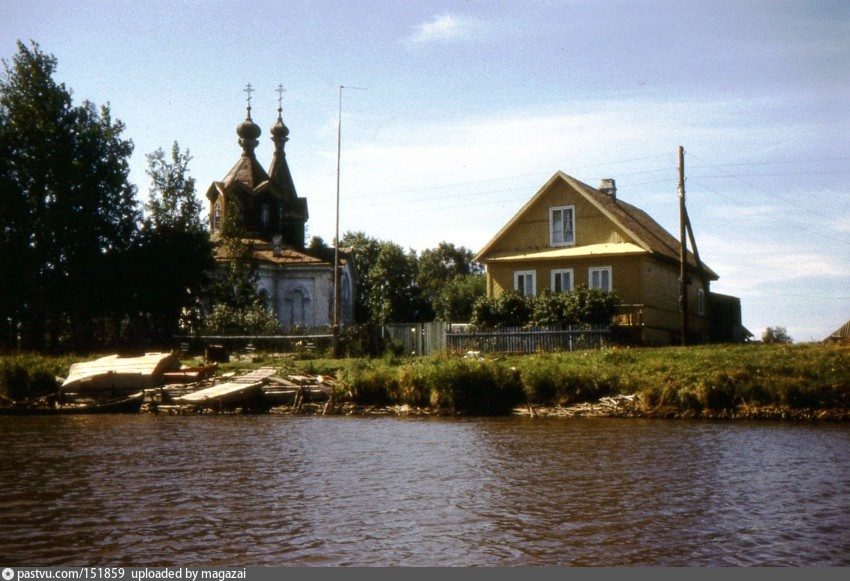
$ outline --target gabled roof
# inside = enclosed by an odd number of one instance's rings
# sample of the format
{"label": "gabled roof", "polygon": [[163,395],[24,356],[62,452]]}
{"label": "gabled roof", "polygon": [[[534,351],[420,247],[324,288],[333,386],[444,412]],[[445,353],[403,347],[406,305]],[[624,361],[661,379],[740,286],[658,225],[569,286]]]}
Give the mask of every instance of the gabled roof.
{"label": "gabled roof", "polygon": [[[560,179],[569,185],[580,195],[629,236],[633,244],[654,255],[678,262],[679,258],[679,241],[668,232],[646,213],[638,208],[600,191],[558,170],[536,193],[481,250],[474,259],[479,262],[487,260],[487,254],[499,239]],[[716,280],[719,276],[703,263],[703,268],[710,279]],[[689,251],[687,257],[690,267],[696,268],[695,256]]]}
{"label": "gabled roof", "polygon": [[824,340],[828,342],[832,341],[841,342],[850,342],[850,320],[843,325],[828,336],[828,337]]}
{"label": "gabled roof", "polygon": [[644,254],[649,252],[632,243],[604,243],[598,244],[550,249],[540,251],[496,256],[489,259],[493,261],[515,261],[538,260],[587,257],[620,256],[627,254]]}

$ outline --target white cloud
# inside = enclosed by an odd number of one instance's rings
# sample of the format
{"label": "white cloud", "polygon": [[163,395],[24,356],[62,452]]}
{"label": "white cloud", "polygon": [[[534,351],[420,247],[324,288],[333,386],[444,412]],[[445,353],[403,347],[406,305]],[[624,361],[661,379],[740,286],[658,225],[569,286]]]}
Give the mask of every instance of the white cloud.
{"label": "white cloud", "polygon": [[484,28],[483,22],[471,17],[448,13],[437,16],[430,20],[417,25],[414,34],[409,37],[410,42],[418,43],[446,42],[470,38],[482,32]]}

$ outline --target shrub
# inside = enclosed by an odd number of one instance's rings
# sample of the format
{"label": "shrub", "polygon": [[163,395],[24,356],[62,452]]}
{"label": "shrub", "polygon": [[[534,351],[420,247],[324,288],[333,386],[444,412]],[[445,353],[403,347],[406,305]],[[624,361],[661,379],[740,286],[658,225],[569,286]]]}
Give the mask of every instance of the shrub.
{"label": "shrub", "polygon": [[64,359],[58,359],[32,355],[17,355],[0,359],[0,393],[4,393],[13,400],[22,400],[34,398],[56,392],[58,385],[55,377],[60,374],[67,373],[69,363]]}
{"label": "shrub", "polygon": [[363,405],[386,405],[398,402],[399,398],[398,380],[393,370],[379,363],[377,364],[365,364],[353,366],[340,372],[339,377],[345,386],[351,391],[354,402]]}
{"label": "shrub", "polygon": [[203,330],[207,334],[225,334],[273,335],[279,333],[281,329],[278,321],[273,312],[267,309],[259,302],[250,307],[237,308],[222,304],[215,305],[205,321]]}
{"label": "shrub", "polygon": [[761,339],[763,343],[772,344],[789,344],[793,343],[793,339],[789,336],[785,327],[778,326],[776,327],[767,327],[763,333]]}

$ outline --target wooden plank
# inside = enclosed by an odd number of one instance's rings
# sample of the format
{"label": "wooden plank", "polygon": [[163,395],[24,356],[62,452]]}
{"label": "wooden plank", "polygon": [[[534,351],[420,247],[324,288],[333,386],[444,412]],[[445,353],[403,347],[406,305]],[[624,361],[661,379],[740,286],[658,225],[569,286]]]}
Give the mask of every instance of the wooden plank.
{"label": "wooden plank", "polygon": [[180,397],[174,398],[174,402],[189,404],[197,404],[206,403],[247,394],[253,390],[258,390],[262,388],[263,382],[245,383],[229,382],[220,384]]}

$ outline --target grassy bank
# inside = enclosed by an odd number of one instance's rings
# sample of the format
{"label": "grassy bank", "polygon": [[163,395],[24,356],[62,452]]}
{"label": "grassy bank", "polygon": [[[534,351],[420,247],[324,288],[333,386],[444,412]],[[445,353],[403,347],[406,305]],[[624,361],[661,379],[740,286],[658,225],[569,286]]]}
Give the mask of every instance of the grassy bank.
{"label": "grassy bank", "polygon": [[731,415],[742,406],[747,408],[782,407],[794,410],[850,409],[850,349],[818,344],[780,345],[701,346],[684,348],[645,349],[620,349],[509,357],[478,362],[443,356],[418,359],[361,361],[341,369],[339,377],[361,403],[423,405],[429,401],[433,405],[452,400],[442,398],[443,389],[468,390],[472,394],[464,411],[472,413],[488,413],[474,404],[492,392],[499,403],[567,406],[618,394],[639,394],[641,410],[647,415]]}
{"label": "grassy bank", "polygon": [[[734,345],[649,349],[620,349],[488,358],[484,360],[471,360],[449,355],[419,358],[353,359],[298,359],[258,353],[251,361],[236,361],[224,365],[222,371],[240,371],[268,365],[278,367],[282,373],[307,373],[333,375],[339,379],[340,398],[348,398],[358,405],[408,405],[461,413],[493,415],[509,413],[516,405],[567,406],[618,394],[638,394],[640,411],[643,415],[725,417],[740,415],[759,416],[751,410],[769,409],[800,410],[839,410],[838,417],[850,411],[850,348],[819,344],[795,345]],[[27,390],[41,392],[50,388],[53,375],[66,375],[69,364],[84,357],[54,358],[26,355],[0,357],[0,389],[10,395]]]}

